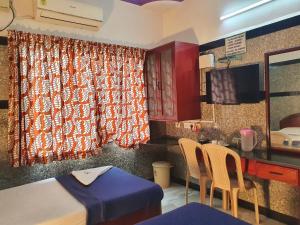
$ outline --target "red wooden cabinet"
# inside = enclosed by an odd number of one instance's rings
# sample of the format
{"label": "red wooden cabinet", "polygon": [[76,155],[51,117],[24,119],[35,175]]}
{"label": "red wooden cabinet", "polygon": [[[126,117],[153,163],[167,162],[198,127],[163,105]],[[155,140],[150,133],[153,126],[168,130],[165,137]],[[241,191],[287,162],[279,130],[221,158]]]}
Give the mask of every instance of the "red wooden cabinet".
{"label": "red wooden cabinet", "polygon": [[148,108],[150,120],[173,121],[179,121],[196,119],[200,119],[200,78],[198,58],[199,58],[199,46],[195,44],[184,43],[180,42],[173,42],[151,50],[149,50],[146,55],[145,68],[145,82],[147,89]]}

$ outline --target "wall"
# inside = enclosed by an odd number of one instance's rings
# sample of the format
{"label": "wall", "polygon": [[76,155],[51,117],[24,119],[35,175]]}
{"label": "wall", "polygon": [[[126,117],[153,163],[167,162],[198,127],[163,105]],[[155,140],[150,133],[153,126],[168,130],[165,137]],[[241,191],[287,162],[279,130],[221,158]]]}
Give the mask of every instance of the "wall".
{"label": "wall", "polygon": [[[1,46],[0,44],[0,101],[3,100],[8,100],[8,78],[9,80],[8,73],[8,66],[7,51],[7,47],[5,46]],[[7,128],[7,109],[0,109],[0,152],[2,152],[7,151],[7,141],[8,137]],[[6,160],[7,156],[7,154],[2,154],[0,153],[0,159],[1,161]]]}
{"label": "wall", "polygon": [[[256,104],[226,105],[215,105],[216,124],[208,123],[202,123],[202,128],[210,128],[214,127],[216,131],[222,135],[230,143],[233,137],[238,137],[240,129],[246,127],[252,127],[258,132],[260,145],[265,138],[266,128],[265,101],[262,101]],[[263,70],[264,60],[264,53],[285,48],[300,46],[300,26],[291,28],[255,38],[247,40],[247,53],[242,55],[242,60],[232,61],[231,66],[259,63]],[[298,187],[294,187],[284,183],[275,181],[266,181],[255,179],[259,191],[258,193],[259,204],[263,206],[284,214],[300,218],[299,212],[300,204],[300,193]],[[154,122],[156,129],[165,135],[177,137],[188,137],[197,140],[200,134],[192,132],[184,128],[182,122],[180,128],[176,128],[176,124],[171,122],[164,123]],[[184,179],[184,172],[185,170],[180,153],[179,147],[174,145],[168,147],[167,157],[175,166],[173,170],[173,176]],[[212,106],[205,103],[201,103],[202,117],[203,121],[212,120]],[[225,55],[225,47],[221,47],[211,50],[217,59]],[[252,195],[241,193],[240,198],[248,201],[252,201]],[[205,86],[205,70],[202,70],[202,79],[201,86],[203,90]],[[224,64],[217,63],[215,67],[220,68],[224,67]],[[260,146],[262,152],[265,148]]]}
{"label": "wall", "polygon": [[[122,45],[147,48],[151,44],[160,40],[162,33],[162,19],[161,15],[150,10],[118,0],[76,0],[82,2],[86,2],[93,5],[102,6],[104,13],[104,21],[101,29],[97,32],[89,31],[63,26],[52,25],[52,24],[38,22],[31,19],[33,15],[33,8],[32,4],[33,0],[14,0],[17,14],[18,17],[10,28],[11,29],[15,29],[34,32],[64,36],[101,42],[118,44]],[[0,11],[0,27],[2,27],[9,21],[10,15]],[[4,31],[0,36],[7,35]]]}
{"label": "wall", "polygon": [[229,0],[209,1],[209,4],[198,0],[185,0],[180,8],[167,12],[163,16],[163,37],[167,40],[176,38],[176,40],[202,44],[218,39],[223,36],[229,36],[234,33],[252,29],[262,24],[267,24],[282,17],[292,14],[300,14],[300,7],[299,0],[277,0],[232,18],[222,21],[218,20],[220,16],[229,13],[253,3],[253,0]]}

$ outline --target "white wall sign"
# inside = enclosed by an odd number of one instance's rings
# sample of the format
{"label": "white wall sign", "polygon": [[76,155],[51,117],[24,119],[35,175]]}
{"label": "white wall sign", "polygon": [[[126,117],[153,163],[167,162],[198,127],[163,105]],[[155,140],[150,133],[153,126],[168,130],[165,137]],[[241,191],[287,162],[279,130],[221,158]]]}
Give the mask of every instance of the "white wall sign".
{"label": "white wall sign", "polygon": [[245,33],[243,33],[225,39],[226,55],[226,56],[235,55],[246,53],[246,37]]}

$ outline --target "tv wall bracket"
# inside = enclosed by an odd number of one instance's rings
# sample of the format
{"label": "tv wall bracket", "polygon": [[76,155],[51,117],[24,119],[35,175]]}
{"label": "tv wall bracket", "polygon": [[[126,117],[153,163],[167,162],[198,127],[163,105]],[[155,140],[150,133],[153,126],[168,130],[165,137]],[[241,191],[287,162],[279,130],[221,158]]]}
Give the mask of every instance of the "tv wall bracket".
{"label": "tv wall bracket", "polygon": [[229,68],[232,61],[237,60],[241,60],[242,58],[242,56],[240,55],[232,55],[228,56],[225,56],[217,59],[218,62],[220,63],[227,64],[227,68]]}

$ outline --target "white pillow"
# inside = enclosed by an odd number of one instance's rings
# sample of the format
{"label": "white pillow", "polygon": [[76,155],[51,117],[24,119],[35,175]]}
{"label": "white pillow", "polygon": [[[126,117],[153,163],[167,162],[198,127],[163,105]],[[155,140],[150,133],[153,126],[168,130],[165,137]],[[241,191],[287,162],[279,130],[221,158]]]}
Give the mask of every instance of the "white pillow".
{"label": "white pillow", "polygon": [[298,136],[299,135],[300,137],[300,127],[287,127],[280,130],[280,132],[281,132],[288,135],[294,135]]}

